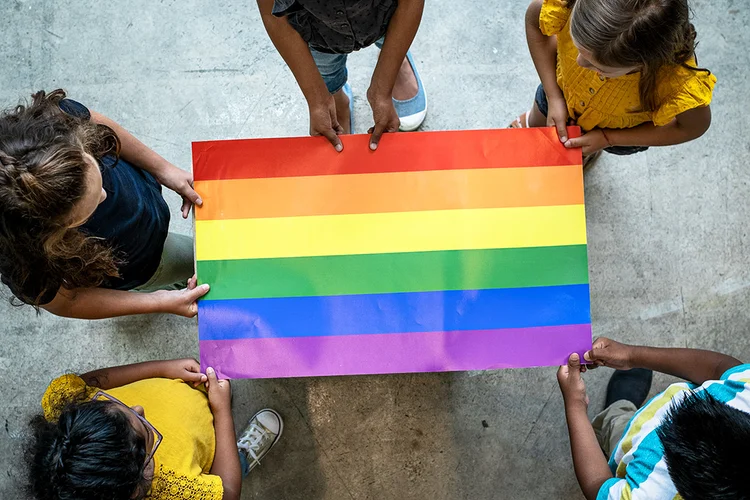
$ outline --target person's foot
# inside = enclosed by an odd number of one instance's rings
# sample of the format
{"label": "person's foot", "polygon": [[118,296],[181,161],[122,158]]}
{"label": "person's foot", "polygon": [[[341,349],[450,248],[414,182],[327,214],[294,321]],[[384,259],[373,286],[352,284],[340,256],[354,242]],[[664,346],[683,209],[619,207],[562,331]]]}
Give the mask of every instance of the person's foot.
{"label": "person's foot", "polygon": [[336,111],[337,119],[344,130],[345,135],[352,133],[352,116],[351,112],[353,104],[351,97],[350,99],[351,90],[348,83],[333,95],[336,107]]}
{"label": "person's foot", "polygon": [[411,99],[416,96],[419,90],[419,85],[416,77],[406,56],[402,62],[402,63],[393,88],[393,97],[394,99],[403,101]]}
{"label": "person's foot", "polygon": [[237,442],[243,476],[246,476],[255,466],[259,465],[261,460],[276,443],[279,439],[283,430],[283,421],[280,415],[275,410],[269,409],[263,409],[254,415],[249,421],[248,425],[239,438]]}
{"label": "person's foot", "polygon": [[634,368],[630,370],[615,370],[609,381],[607,388],[605,407],[608,407],[615,402],[621,400],[626,400],[631,402],[639,409],[648,396],[651,386],[653,375],[651,370],[640,368]]}
{"label": "person's foot", "polygon": [[407,52],[407,56],[402,63],[393,91],[392,97],[394,106],[400,120],[399,131],[413,131],[420,127],[424,120],[426,115],[426,97],[423,85],[410,52]]}

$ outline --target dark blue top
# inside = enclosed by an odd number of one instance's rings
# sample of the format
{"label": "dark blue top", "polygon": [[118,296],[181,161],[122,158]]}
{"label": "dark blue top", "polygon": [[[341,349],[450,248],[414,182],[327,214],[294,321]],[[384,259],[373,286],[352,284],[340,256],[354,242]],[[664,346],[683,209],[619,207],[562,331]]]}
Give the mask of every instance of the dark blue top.
{"label": "dark blue top", "polygon": [[[103,186],[108,196],[96,209],[90,218],[79,229],[89,235],[102,238],[113,250],[116,257],[122,261],[118,267],[121,278],[108,278],[100,287],[123,290],[130,290],[146,283],[153,275],[158,267],[168,231],[170,215],[168,207],[161,194],[161,186],[152,175],[122,159],[118,161],[111,155],[100,159]],[[85,106],[69,99],[60,101],[60,108],[68,114],[86,120],[90,120],[90,112]],[[35,297],[43,290],[34,290],[28,286],[32,283],[43,283],[49,280],[33,279],[23,289],[23,294],[16,293],[20,289],[13,284],[7,283],[16,296]],[[54,299],[58,287],[48,286],[42,297],[41,304],[45,304]]]}

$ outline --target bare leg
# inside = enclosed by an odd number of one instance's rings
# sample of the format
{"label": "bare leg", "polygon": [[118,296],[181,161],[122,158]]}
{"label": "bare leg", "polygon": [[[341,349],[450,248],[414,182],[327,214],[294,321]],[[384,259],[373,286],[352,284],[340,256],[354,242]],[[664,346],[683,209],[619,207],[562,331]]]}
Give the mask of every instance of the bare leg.
{"label": "bare leg", "polygon": [[350,125],[350,117],[349,98],[341,88],[340,90],[333,95],[336,107],[336,113],[339,123],[344,130],[345,134],[351,134]]}
{"label": "bare leg", "polygon": [[407,58],[404,58],[394,85],[392,97],[397,100],[407,100],[416,96],[418,92],[418,84],[415,75]]}
{"label": "bare leg", "polygon": [[546,117],[542,114],[537,105],[535,101],[533,102],[530,112],[528,116],[528,127],[543,127],[547,126],[547,121]]}

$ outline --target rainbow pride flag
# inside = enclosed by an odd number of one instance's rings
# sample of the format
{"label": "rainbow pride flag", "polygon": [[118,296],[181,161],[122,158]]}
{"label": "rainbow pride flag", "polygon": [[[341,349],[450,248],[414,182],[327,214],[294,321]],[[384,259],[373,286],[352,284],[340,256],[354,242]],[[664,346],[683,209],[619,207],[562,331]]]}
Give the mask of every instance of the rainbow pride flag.
{"label": "rainbow pride flag", "polygon": [[338,154],[323,138],[253,139],[193,143],[195,188],[205,202],[196,212],[196,258],[199,283],[210,283],[211,290],[198,305],[201,366],[213,366],[221,376],[233,378],[262,378],[493,369],[563,364],[572,351],[581,354],[592,346],[581,150],[565,150],[551,128],[386,134],[377,152],[368,151],[368,135],[343,136],[344,151]]}

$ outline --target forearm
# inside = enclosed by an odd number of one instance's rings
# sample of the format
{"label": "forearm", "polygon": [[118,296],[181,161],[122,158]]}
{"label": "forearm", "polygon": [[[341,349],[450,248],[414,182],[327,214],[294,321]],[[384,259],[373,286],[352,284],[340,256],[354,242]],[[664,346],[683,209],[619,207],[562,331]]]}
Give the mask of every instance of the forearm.
{"label": "forearm", "polygon": [[370,87],[367,94],[391,97],[396,79],[407,52],[418,30],[421,21],[424,5],[424,0],[400,0],[388,26],[384,43],[372,76]]}
{"label": "forearm", "polygon": [[264,26],[273,44],[292,72],[308,104],[317,103],[327,99],[330,95],[317,67],[307,44],[288,22],[286,17],[277,17],[272,14],[274,0],[257,0]]}
{"label": "forearm", "polygon": [[112,129],[120,140],[121,146],[120,156],[126,161],[149,172],[157,178],[170,168],[177,168],[153,150],[144,144],[116,122],[105,116],[92,110],[91,112],[91,119],[96,123],[105,125]]}
{"label": "forearm", "polygon": [[543,34],[539,26],[539,19],[541,7],[541,0],[534,0],[529,6],[526,13],[526,34],[527,42],[531,57],[540,79],[548,99],[563,98],[563,94],[557,83],[556,69],[557,61],[557,41],[555,36],[547,36]]}
{"label": "forearm", "polygon": [[685,348],[661,348],[642,346],[632,346],[630,365],[636,367],[645,368],[682,378],[700,385],[708,380],[717,380],[728,370],[743,363],[733,357],[713,351]]}
{"label": "forearm", "polygon": [[670,122],[662,126],[656,126],[651,121],[629,129],[602,129],[612,146],[665,146],[679,144],[693,140],[701,136],[709,128],[711,120],[710,108],[706,106],[687,111],[679,115]]}
{"label": "forearm", "polygon": [[81,378],[85,381],[87,385],[105,390],[126,385],[140,380],[163,377],[166,372],[165,367],[168,361],[150,361],[148,362],[138,363],[114,367],[100,369],[83,374]]}
{"label": "forearm", "polygon": [[51,303],[42,306],[45,310],[59,316],[82,319],[101,319],[128,315],[166,312],[156,293],[142,293],[100,288],[80,288],[71,290],[61,289]]}
{"label": "forearm", "polygon": [[220,412],[214,412],[214,422],[216,441],[216,450],[213,464],[211,468],[211,473],[220,476],[222,480],[224,491],[224,500],[238,500],[240,497],[242,476],[238,453],[234,428],[234,424],[231,410],[227,409]]}
{"label": "forearm", "polygon": [[586,406],[582,404],[569,404],[566,401],[565,410],[570,439],[571,451],[576,476],[584,496],[589,500],[595,500],[599,490],[604,482],[613,477],[609,468],[605,457],[598,443],[592,426],[588,419]]}

